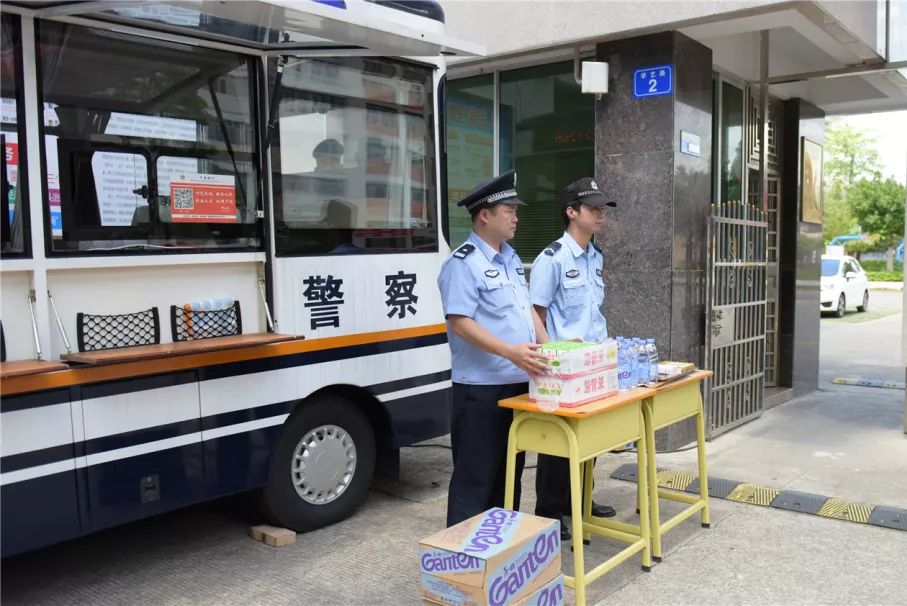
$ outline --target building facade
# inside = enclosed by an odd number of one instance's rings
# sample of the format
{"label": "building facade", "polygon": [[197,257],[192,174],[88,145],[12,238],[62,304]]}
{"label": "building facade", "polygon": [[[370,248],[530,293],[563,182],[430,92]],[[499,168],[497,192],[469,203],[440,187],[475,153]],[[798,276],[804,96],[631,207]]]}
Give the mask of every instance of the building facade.
{"label": "building facade", "polygon": [[[574,179],[594,174],[619,207],[606,210],[606,226],[596,240],[605,253],[606,313],[611,335],[655,337],[663,358],[693,361],[716,372],[707,392],[708,431],[712,437],[760,415],[765,408],[817,389],[819,345],[819,269],[822,251],[821,174],[825,115],[907,109],[907,2],[588,2],[563,0],[550,2],[443,2],[451,33],[486,44],[489,56],[451,63],[447,86],[447,204],[451,244],[458,244],[470,230],[468,220],[455,205],[476,182],[513,168],[518,169],[518,192],[524,201],[515,246],[526,264],[564,231],[555,192]],[[579,82],[583,60],[609,63],[609,91],[602,95],[582,94]],[[658,437],[661,448],[689,442],[693,426],[679,426]]]}

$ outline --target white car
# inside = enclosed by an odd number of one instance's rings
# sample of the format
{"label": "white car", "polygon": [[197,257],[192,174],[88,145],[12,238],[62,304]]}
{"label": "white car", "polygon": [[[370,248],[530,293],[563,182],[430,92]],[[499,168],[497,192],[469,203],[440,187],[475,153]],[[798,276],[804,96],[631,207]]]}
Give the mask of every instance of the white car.
{"label": "white car", "polygon": [[869,291],[867,275],[856,259],[848,256],[822,256],[821,263],[821,281],[820,312],[833,312],[838,317],[842,317],[848,308],[855,308],[860,312],[864,312],[868,309],[869,301]]}

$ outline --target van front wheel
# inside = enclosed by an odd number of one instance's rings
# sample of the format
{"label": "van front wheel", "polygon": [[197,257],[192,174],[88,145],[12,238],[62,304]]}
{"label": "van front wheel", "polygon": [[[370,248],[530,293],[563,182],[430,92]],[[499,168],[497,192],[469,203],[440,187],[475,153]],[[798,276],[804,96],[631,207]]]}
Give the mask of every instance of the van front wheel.
{"label": "van front wheel", "polygon": [[364,500],[375,466],[375,438],[368,419],[357,406],[344,399],[328,395],[303,405],[287,420],[271,454],[269,481],[263,492],[264,502],[275,523],[300,532],[314,530],[340,521],[350,516]]}

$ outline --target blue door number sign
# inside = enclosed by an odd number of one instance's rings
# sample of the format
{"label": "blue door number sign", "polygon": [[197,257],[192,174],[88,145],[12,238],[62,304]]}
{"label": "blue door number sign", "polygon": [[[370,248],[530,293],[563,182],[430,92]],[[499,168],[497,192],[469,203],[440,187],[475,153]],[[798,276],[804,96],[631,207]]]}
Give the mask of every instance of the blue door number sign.
{"label": "blue door number sign", "polygon": [[673,90],[673,69],[671,65],[658,66],[639,69],[634,72],[634,97],[638,99],[641,98],[672,94]]}

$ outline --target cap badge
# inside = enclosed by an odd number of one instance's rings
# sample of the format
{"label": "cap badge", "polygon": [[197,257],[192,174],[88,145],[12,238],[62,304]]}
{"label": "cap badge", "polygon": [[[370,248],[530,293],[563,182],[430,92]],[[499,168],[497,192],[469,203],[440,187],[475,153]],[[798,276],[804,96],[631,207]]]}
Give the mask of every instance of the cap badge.
{"label": "cap badge", "polygon": [[597,184],[593,179],[590,184],[592,189],[594,190],[598,190],[599,189]]}

